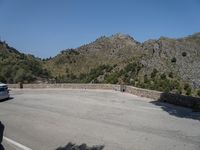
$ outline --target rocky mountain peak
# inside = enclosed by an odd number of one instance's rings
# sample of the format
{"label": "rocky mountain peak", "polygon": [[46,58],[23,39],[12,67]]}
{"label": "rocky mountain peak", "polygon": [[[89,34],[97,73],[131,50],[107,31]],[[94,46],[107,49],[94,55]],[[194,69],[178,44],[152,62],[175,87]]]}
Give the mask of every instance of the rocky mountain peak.
{"label": "rocky mountain peak", "polygon": [[128,39],[136,41],[135,40],[135,39],[129,35],[128,34],[120,33],[115,33],[117,34],[113,34],[113,35],[109,37],[111,38],[115,38]]}
{"label": "rocky mountain peak", "polygon": [[140,42],[136,41],[133,37],[127,34],[121,33],[115,33],[117,34],[113,34],[113,35],[109,37],[109,39],[114,40],[120,40],[128,42],[127,43],[135,45],[140,44]]}

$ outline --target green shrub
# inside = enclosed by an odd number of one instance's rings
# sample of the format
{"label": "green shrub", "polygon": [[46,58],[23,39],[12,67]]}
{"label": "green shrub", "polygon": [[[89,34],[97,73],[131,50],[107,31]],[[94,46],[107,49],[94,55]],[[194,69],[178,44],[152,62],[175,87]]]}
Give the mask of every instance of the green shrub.
{"label": "green shrub", "polygon": [[192,93],[192,89],[188,83],[185,83],[184,86],[184,90],[187,92],[184,94],[188,95],[191,95]]}
{"label": "green shrub", "polygon": [[190,85],[187,83],[185,83],[184,85],[184,89],[186,92],[189,87],[190,89]]}
{"label": "green shrub", "polygon": [[174,77],[173,72],[170,72],[168,76],[171,78],[173,78]]}
{"label": "green shrub", "polygon": [[167,79],[166,78],[166,77],[165,73],[164,73],[160,75],[160,78],[163,80]]}
{"label": "green shrub", "polygon": [[115,84],[118,82],[118,77],[116,73],[112,73],[114,74],[107,75],[105,78],[106,83]]}
{"label": "green shrub", "polygon": [[186,95],[191,95],[192,93],[192,89],[190,88],[189,87],[186,91]]}
{"label": "green shrub", "polygon": [[8,83],[7,82],[4,76],[0,75],[0,81],[4,83]]}
{"label": "green shrub", "polygon": [[69,69],[67,67],[65,71],[67,73],[69,73]]}
{"label": "green shrub", "polygon": [[27,80],[27,82],[35,80],[34,79],[34,77],[30,74],[32,73],[28,72],[25,70],[21,68],[19,70],[18,69],[14,78],[14,82],[16,83],[21,82],[26,82]]}
{"label": "green shrub", "polygon": [[134,63],[129,63],[124,69],[124,70],[126,73],[129,72],[136,73],[136,74],[140,71],[141,67],[141,64],[140,64],[136,62],[132,62]]}
{"label": "green shrub", "polygon": [[85,79],[87,75],[83,73],[82,72],[79,76],[80,81],[81,80],[84,80]]}
{"label": "green shrub", "polygon": [[174,56],[171,60],[172,63],[175,63],[177,61],[175,57]]}
{"label": "green shrub", "polygon": [[146,75],[144,75],[144,83],[149,83],[148,76]]}
{"label": "green shrub", "polygon": [[[76,82],[87,83],[92,82],[96,83],[100,82],[96,79],[100,76],[103,75],[108,72],[111,72],[113,68],[112,66],[108,65],[103,65],[99,66],[96,68],[91,69],[89,73],[84,73],[86,74],[81,73],[76,79]],[[70,78],[69,76],[68,78]]]}
{"label": "green shrub", "polygon": [[158,70],[154,68],[152,73],[151,74],[151,78],[155,78],[158,72]]}
{"label": "green shrub", "polygon": [[68,52],[70,54],[78,55],[81,54],[77,51],[72,49],[68,50],[65,51]]}
{"label": "green shrub", "polygon": [[186,57],[187,55],[186,51],[185,53],[184,51],[182,54],[183,57]]}
{"label": "green shrub", "polygon": [[137,65],[136,63],[130,63],[124,68],[125,72],[130,72],[128,71],[135,72]]}
{"label": "green shrub", "polygon": [[200,88],[197,92],[197,96],[199,96],[200,98]]}

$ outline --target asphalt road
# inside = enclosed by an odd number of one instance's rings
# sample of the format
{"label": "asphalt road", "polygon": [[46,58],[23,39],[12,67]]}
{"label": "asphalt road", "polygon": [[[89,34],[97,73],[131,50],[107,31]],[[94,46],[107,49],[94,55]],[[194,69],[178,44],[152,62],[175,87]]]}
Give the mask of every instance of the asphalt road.
{"label": "asphalt road", "polygon": [[[4,136],[33,150],[53,150],[60,146],[64,146],[69,142],[73,142],[79,144],[86,143],[90,146],[95,145],[103,145],[105,146],[104,150],[200,150],[200,113],[194,113],[189,109],[178,107],[172,105],[153,102],[146,98],[142,98],[125,93],[116,92],[114,91],[92,90],[76,90],[54,89],[38,89],[36,90],[12,90],[12,95],[13,99],[6,101],[0,103],[0,119],[5,126],[5,132]],[[18,149],[4,139],[3,143],[5,150],[11,150]]]}

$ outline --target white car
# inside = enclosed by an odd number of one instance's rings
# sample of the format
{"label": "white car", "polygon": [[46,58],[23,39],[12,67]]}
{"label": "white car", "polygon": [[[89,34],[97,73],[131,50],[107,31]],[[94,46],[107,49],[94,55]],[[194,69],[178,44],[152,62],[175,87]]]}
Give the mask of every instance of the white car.
{"label": "white car", "polygon": [[0,83],[0,100],[7,99],[10,97],[8,87],[6,84]]}

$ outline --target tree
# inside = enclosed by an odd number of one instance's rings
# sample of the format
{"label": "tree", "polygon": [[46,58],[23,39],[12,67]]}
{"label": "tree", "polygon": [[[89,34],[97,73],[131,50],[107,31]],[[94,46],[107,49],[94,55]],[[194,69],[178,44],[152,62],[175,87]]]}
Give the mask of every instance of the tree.
{"label": "tree", "polygon": [[14,81],[15,83],[22,82],[25,80],[26,72],[24,69],[20,68],[16,73],[15,78],[14,76]]}
{"label": "tree", "polygon": [[31,82],[35,79],[32,74],[31,72],[24,70],[26,69],[20,68],[19,71],[18,69],[14,78],[14,82],[16,83],[21,82]]}

